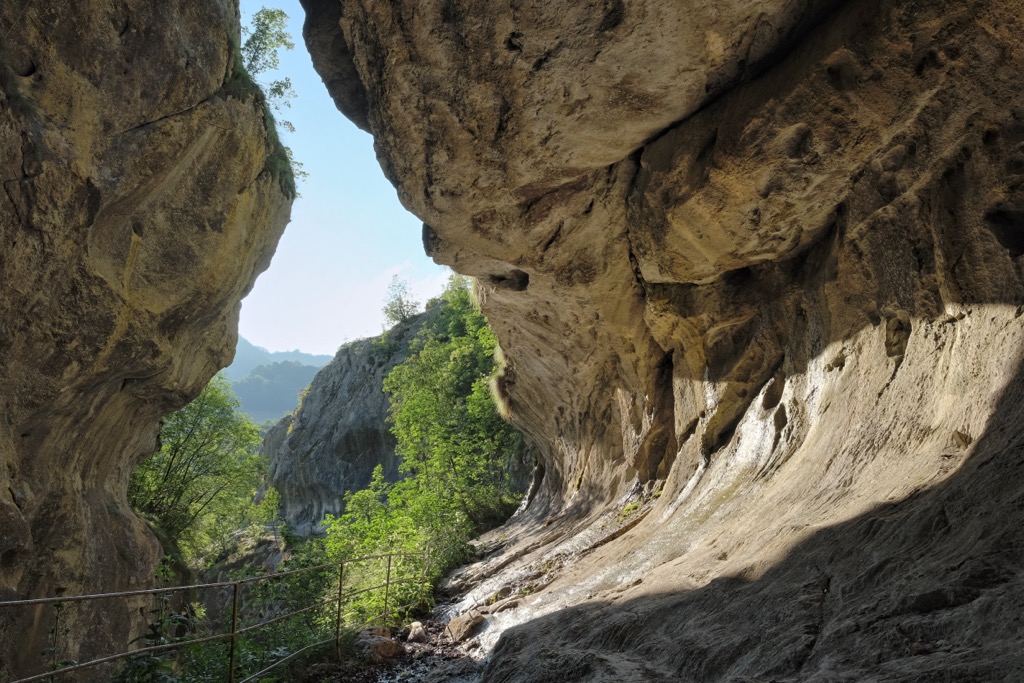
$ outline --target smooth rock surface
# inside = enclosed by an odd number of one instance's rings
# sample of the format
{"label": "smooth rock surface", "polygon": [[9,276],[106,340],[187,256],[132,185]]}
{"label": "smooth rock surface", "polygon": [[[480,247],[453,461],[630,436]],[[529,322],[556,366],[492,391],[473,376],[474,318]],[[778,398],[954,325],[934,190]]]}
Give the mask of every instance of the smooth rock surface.
{"label": "smooth rock surface", "polygon": [[461,642],[470,636],[477,627],[485,621],[485,617],[476,610],[471,610],[454,618],[447,624],[447,632],[454,642]]}
{"label": "smooth rock surface", "polygon": [[484,681],[829,681],[1016,680],[1024,669],[1024,510],[1022,356],[1024,344],[1024,13],[1018,0],[818,3],[797,0],[750,3],[561,2],[497,4],[462,0],[393,2],[306,0],[307,8],[332,8],[330,21],[310,11],[311,50],[324,80],[341,79],[360,96],[341,107],[372,130],[381,162],[406,206],[424,220],[424,245],[434,259],[481,280],[483,305],[509,361],[504,382],[514,421],[542,451],[543,481],[529,508],[493,537],[504,546],[459,578],[471,591],[459,612],[511,585],[523,599],[518,607],[492,615],[480,641],[494,648]]}
{"label": "smooth rock surface", "polygon": [[[135,462],[155,449],[161,416],[187,403],[233,355],[240,300],[269,261],[288,216],[290,201],[268,163],[269,149],[262,108],[244,89],[228,91],[239,27],[235,2],[39,1],[0,4],[0,239],[0,577],[0,600],[150,588],[161,551],[154,536],[129,508],[124,491]],[[69,605],[62,620],[74,636],[64,640],[57,658],[79,660],[123,650],[144,624],[151,603],[136,599]],[[50,608],[5,609],[0,616],[0,675],[45,670],[50,660],[41,658],[54,617]]]}

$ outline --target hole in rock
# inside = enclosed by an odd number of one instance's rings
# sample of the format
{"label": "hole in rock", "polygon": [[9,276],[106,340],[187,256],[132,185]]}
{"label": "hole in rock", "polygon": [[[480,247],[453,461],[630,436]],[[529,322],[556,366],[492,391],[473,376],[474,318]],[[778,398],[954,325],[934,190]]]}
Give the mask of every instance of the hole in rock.
{"label": "hole in rock", "polygon": [[493,275],[489,277],[489,282],[498,289],[505,289],[513,291],[525,291],[529,283],[529,275],[523,271],[516,269],[504,275]]}
{"label": "hole in rock", "polygon": [[623,22],[625,14],[625,7],[622,0],[605,1],[605,13],[598,27],[598,32],[607,32],[617,27]]}
{"label": "hole in rock", "polygon": [[509,51],[522,52],[523,46],[522,42],[523,34],[519,32],[512,32],[505,41],[505,49]]}
{"label": "hole in rock", "polygon": [[22,77],[29,77],[35,74],[37,70],[37,67],[33,60],[28,60],[27,64],[21,65],[17,70],[18,75]]}
{"label": "hole in rock", "polygon": [[988,210],[984,217],[987,225],[1000,244],[1009,251],[1012,258],[1016,258],[1024,254],[1024,209],[1000,207]]}

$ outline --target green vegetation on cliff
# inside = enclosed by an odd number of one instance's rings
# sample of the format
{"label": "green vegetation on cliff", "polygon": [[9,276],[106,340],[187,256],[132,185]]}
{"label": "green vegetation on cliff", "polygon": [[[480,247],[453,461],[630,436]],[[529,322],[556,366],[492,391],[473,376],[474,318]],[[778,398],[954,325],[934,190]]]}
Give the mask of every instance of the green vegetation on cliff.
{"label": "green vegetation on cliff", "polygon": [[420,303],[412,297],[411,287],[407,281],[403,280],[396,274],[392,278],[388,287],[384,305],[382,309],[386,319],[393,325],[404,322],[419,312]]}
{"label": "green vegetation on cliff", "polygon": [[487,386],[495,370],[496,339],[472,298],[468,279],[453,275],[444,294],[427,307],[439,306],[437,314],[426,324],[412,344],[409,358],[393,369],[384,383],[391,400],[390,422],[403,460],[400,470],[403,478],[393,484],[387,483],[379,466],[368,489],[346,493],[346,512],[340,516],[327,518],[327,545],[329,555],[341,558],[396,550],[421,551],[429,546],[431,561],[424,573],[432,580],[469,557],[469,538],[504,521],[517,505],[520,495],[511,484],[508,464],[526,448],[520,434],[500,418]]}
{"label": "green vegetation on cliff", "polygon": [[[255,78],[268,70],[276,69],[279,64],[278,52],[282,49],[293,50],[294,44],[285,28],[287,16],[282,10],[263,7],[253,17],[251,26],[241,28],[246,38],[244,43],[233,45],[233,63],[231,71],[221,90],[223,96],[246,100],[252,98],[263,115],[269,152],[265,164],[265,170],[278,180],[282,192],[289,198],[297,197],[296,180],[306,176],[301,164],[293,159],[291,149],[281,142],[273,112],[289,106],[294,95],[289,77],[260,84]],[[295,130],[290,122],[282,120],[281,124],[287,131]]]}
{"label": "green vegetation on cliff", "polygon": [[[521,435],[501,419],[487,386],[496,371],[497,340],[474,302],[468,279],[454,275],[443,295],[427,304],[428,310],[402,361],[391,370],[383,384],[391,402],[389,420],[402,460],[398,482],[387,482],[379,465],[366,489],[345,493],[345,513],[328,519],[326,539],[290,540],[280,571],[391,553],[407,554],[346,564],[343,621],[353,628],[369,623],[398,623],[431,603],[434,584],[448,569],[471,558],[471,537],[502,522],[520,501],[509,473],[509,462],[521,460],[525,447]],[[259,440],[256,424],[237,410],[239,403],[225,378],[218,375],[191,404],[166,419],[160,451],[139,465],[131,481],[131,501],[163,535],[168,551],[179,545],[193,569],[211,566],[247,527],[271,520],[277,511],[273,498],[254,506],[253,495],[263,481],[266,465],[256,453]],[[338,570],[331,566],[308,573],[284,575],[281,582],[253,588],[253,601],[278,611],[303,610],[302,616],[273,625],[257,639],[239,639],[239,670],[252,671],[334,633],[335,606],[319,609],[314,606],[338,594]],[[166,654],[131,661],[123,670],[124,680],[162,680],[195,683],[223,680],[223,653],[213,644],[189,645],[178,659]],[[222,626],[216,618],[188,619],[197,637]],[[236,577],[263,573],[263,567],[235,567]],[[158,678],[173,660],[181,670],[166,678]],[[171,638],[161,615],[155,635]],[[392,582],[387,590],[374,589],[388,579]],[[397,343],[385,335],[379,344]]]}

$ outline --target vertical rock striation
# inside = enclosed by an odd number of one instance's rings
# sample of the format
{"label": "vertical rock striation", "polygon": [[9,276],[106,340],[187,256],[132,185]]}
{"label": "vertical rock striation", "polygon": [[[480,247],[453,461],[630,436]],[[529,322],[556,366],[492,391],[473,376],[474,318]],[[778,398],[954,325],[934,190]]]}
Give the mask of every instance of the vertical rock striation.
{"label": "vertical rock striation", "polygon": [[484,306],[509,359],[504,383],[515,424],[541,445],[544,479],[514,545],[466,575],[480,604],[509,582],[530,597],[487,619],[483,643],[504,632],[485,675],[486,681],[585,680],[1002,680],[1024,671],[1024,594],[1021,366],[1024,341],[1024,94],[1018,79],[1024,60],[1024,15],[1017,0],[942,2],[772,0],[761,3],[558,2],[497,4],[460,0],[406,2],[303,0],[313,60],[343,112],[374,133],[381,163],[405,205],[424,220],[424,245],[435,260],[481,279]]}
{"label": "vertical rock striation", "polygon": [[[160,550],[156,540],[127,504],[125,490],[135,462],[155,449],[160,417],[186,403],[233,354],[240,299],[268,264],[289,212],[290,191],[275,139],[268,135],[263,107],[247,79],[234,70],[240,20],[236,2],[38,1],[0,5],[0,150],[3,190],[0,194],[0,472],[0,600],[150,587]],[[57,657],[80,660],[125,648],[149,607],[141,600],[69,605],[65,622],[73,630]],[[0,613],[0,675],[45,668],[39,656],[52,618],[49,608]]]}

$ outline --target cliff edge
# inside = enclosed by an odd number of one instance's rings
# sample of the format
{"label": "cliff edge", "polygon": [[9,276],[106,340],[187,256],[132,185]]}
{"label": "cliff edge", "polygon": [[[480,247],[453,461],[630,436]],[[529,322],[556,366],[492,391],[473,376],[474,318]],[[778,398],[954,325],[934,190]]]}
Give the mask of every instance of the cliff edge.
{"label": "cliff edge", "polygon": [[260,453],[269,461],[270,483],[281,495],[281,514],[292,532],[304,536],[322,532],[321,524],[326,514],[339,515],[343,512],[343,496],[348,491],[357,491],[369,485],[374,468],[380,464],[388,481],[396,481],[401,457],[395,454],[396,442],[387,423],[389,400],[383,389],[384,380],[391,370],[406,358],[410,343],[436,309],[429,310],[396,325],[382,336],[349,342],[340,348],[332,361],[317,373],[294,413],[281,419],[266,435]]}

